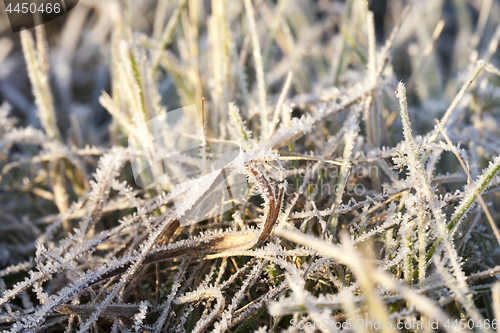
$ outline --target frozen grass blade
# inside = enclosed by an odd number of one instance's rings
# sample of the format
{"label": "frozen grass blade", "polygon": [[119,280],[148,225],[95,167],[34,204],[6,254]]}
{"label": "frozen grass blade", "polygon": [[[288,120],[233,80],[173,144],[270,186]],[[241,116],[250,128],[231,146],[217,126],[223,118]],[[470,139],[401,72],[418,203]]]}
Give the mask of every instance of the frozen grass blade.
{"label": "frozen grass blade", "polygon": [[265,82],[264,74],[263,63],[260,47],[260,44],[255,20],[255,16],[253,6],[250,0],[244,0],[244,4],[247,15],[248,24],[252,43],[253,55],[256,74],[259,107],[260,111],[260,116],[263,138],[269,138],[269,123],[267,105]]}
{"label": "frozen grass blade", "polygon": [[418,151],[412,135],[410,120],[408,111],[408,107],[406,95],[406,89],[404,84],[400,82],[396,91],[396,94],[399,100],[400,112],[402,120],[403,130],[406,146],[407,144],[408,153],[407,158],[410,171],[410,175],[412,179],[412,185],[421,195],[428,200],[432,198],[432,190],[426,173],[418,156]]}
{"label": "frozen grass blade", "polygon": [[[7,332],[200,332],[298,331],[343,332],[337,325],[363,318],[388,323],[379,331],[395,331],[397,323],[421,321],[426,326],[438,320],[443,331],[457,331],[442,324],[462,319],[486,322],[500,316],[498,288],[490,282],[500,273],[498,233],[495,227],[500,188],[499,83],[495,75],[480,76],[482,70],[498,75],[500,29],[496,29],[495,1],[471,5],[480,12],[477,26],[472,30],[473,15],[461,1],[456,12],[427,0],[415,3],[424,15],[407,15],[414,2],[388,1],[384,13],[378,2],[272,1],[179,0],[174,2],[114,0],[79,4],[67,15],[67,24],[36,27],[36,44],[28,31],[11,37],[0,19],[0,104],[0,124],[0,267],[0,327]],[[193,104],[201,113],[204,139],[183,127],[187,124],[168,112],[171,130],[145,131],[126,151],[127,137],[139,125],[161,114]],[[228,192],[228,198],[213,200],[203,221],[182,223],[180,215],[201,210],[221,184]],[[140,171],[142,184],[136,182],[128,161],[147,167],[145,153],[153,161],[169,161],[167,166]],[[168,184],[198,178],[179,194]],[[329,327],[295,329],[293,323],[330,323]],[[157,186],[156,178],[171,167],[174,172],[161,179],[169,186]],[[461,81],[451,104],[443,97]],[[50,92],[51,71],[55,71],[57,93]],[[70,110],[71,130],[58,129],[67,122],[65,113]],[[237,156],[215,148],[233,145]],[[204,172],[217,171],[210,180],[197,177]],[[417,82],[418,96],[405,94]],[[433,70],[422,72],[426,61],[433,61]],[[457,21],[452,33],[442,24]],[[397,83],[403,77],[411,77],[407,86]],[[164,155],[163,145],[169,145],[173,155]],[[471,52],[470,65],[461,60]],[[184,136],[178,140],[171,135],[177,131]],[[189,208],[181,213],[179,200]],[[378,50],[381,35],[388,37]]]}
{"label": "frozen grass blade", "polygon": [[409,80],[407,86],[407,90],[409,93],[412,89],[417,79],[418,75],[420,75],[425,66],[427,60],[430,55],[434,49],[436,43],[445,25],[445,20],[440,20],[436,26],[433,32],[432,36],[432,40],[426,47],[423,52],[423,56],[417,66]]}
{"label": "frozen grass blade", "polygon": [[273,120],[271,126],[270,132],[270,136],[272,136],[276,128],[279,118],[281,114],[282,107],[289,90],[291,84],[292,78],[292,72],[289,72],[287,76],[286,80],[279,98],[275,109],[273,115]]}
{"label": "frozen grass blade", "polygon": [[[472,83],[477,77],[485,66],[485,62],[482,60],[478,60],[474,69],[465,83],[464,83],[452,102],[441,119],[440,124],[444,127],[447,122],[460,101],[463,97],[466,91],[471,85]],[[430,142],[434,142],[439,135],[439,129],[435,128],[429,138]]]}
{"label": "frozen grass blade", "polygon": [[169,45],[172,41],[173,35],[176,27],[180,19],[182,11],[186,6],[189,0],[180,0],[178,5],[168,22],[166,27],[164,30],[159,43],[158,48],[155,52],[153,59],[151,70],[153,75],[154,74],[160,63],[161,58],[164,51]]}
{"label": "frozen grass blade", "polygon": [[[467,294],[468,288],[462,268],[447,227],[445,217],[440,208],[440,204],[436,199],[429,182],[427,175],[417,154],[417,148],[412,137],[410,121],[409,119],[405,85],[400,81],[396,93],[400,103],[400,108],[403,125],[404,136],[408,151],[407,159],[410,172],[410,184],[416,190],[420,200],[417,204],[423,209],[423,204],[428,203],[436,221],[435,226],[436,231],[442,240],[438,242],[443,244],[454,271],[455,277],[460,288]],[[427,258],[433,255],[430,250],[427,254]],[[424,265],[421,260],[420,267]],[[439,244],[436,241],[434,245]]]}

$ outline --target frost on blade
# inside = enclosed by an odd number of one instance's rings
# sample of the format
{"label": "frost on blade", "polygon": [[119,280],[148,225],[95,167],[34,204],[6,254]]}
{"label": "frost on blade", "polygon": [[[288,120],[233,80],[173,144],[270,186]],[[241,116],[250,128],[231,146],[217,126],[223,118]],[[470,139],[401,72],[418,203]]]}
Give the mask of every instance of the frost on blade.
{"label": "frost on blade", "polygon": [[233,174],[233,170],[243,162],[242,149],[235,143],[207,142],[194,105],[160,115],[137,127],[129,136],[129,149],[131,155],[140,154],[132,160],[132,167],[137,184],[142,187],[171,190],[179,220],[182,226],[201,221],[220,214],[228,210],[244,198],[247,186],[244,177]]}
{"label": "frost on blade", "polygon": [[203,148],[206,144],[203,134],[203,129],[196,110],[195,105],[164,113],[144,123],[140,123],[132,132],[128,137],[128,144],[131,155],[135,156],[136,150],[140,155],[132,160],[132,168],[135,180],[140,187],[157,187],[161,189],[167,189],[173,184],[169,184],[169,173],[173,174],[176,172],[183,174],[185,172],[178,164],[177,159],[173,157],[186,151]]}
{"label": "frost on blade", "polygon": [[232,147],[233,151],[228,153],[229,148],[223,147],[223,154],[217,155],[212,148],[210,158],[214,158],[213,162],[209,166],[208,173],[200,175],[198,178],[192,178],[176,185],[172,189],[173,198],[178,198],[174,201],[176,210],[182,225],[184,225],[204,220],[211,217],[219,215],[240,202],[247,195],[247,184],[245,176],[235,172],[243,163],[243,152],[237,147]]}
{"label": "frost on blade", "polygon": [[451,229],[457,226],[466,215],[467,213],[472,207],[473,202],[476,200],[476,190],[480,193],[484,190],[487,185],[491,182],[498,173],[500,169],[500,156],[497,156],[491,163],[490,161],[488,168],[484,170],[480,177],[472,184],[468,186],[464,193],[464,196],[459,205],[456,207],[451,219],[449,228]]}
{"label": "frost on blade", "polygon": [[139,312],[135,315],[134,316],[134,327],[136,332],[140,332],[142,329],[143,323],[146,317],[146,314],[148,309],[151,305],[146,301],[147,302],[142,301],[139,306]]}

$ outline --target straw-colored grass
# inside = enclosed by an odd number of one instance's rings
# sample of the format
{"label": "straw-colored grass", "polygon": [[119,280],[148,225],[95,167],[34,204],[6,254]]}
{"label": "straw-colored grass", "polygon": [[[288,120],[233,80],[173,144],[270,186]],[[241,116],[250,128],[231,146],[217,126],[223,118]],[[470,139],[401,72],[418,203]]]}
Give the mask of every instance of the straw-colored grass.
{"label": "straw-colored grass", "polygon": [[[0,278],[0,329],[6,332],[394,332],[407,325],[412,332],[467,330],[497,332],[500,312],[500,235],[497,229],[500,206],[500,92],[497,48],[500,37],[500,5],[493,1],[443,1],[388,1],[383,10],[379,1],[222,1],[181,0],[177,1],[83,0],[64,18],[13,36],[4,17],[0,17]],[[198,110],[204,146],[198,158],[180,153],[141,178],[146,187],[135,181],[131,166],[159,157],[164,144],[174,145],[166,127],[147,132],[127,147],[129,134],[139,125],[172,110],[194,104]],[[240,156],[217,172],[213,182],[178,191],[171,178],[188,180],[194,169],[205,173],[216,145],[231,142],[241,147]],[[229,211],[198,221],[184,220],[210,200],[218,183],[229,192]],[[238,175],[249,185],[241,200],[235,200],[227,177]],[[167,167],[177,171],[165,178],[164,186],[151,185]],[[215,211],[228,202],[217,202],[208,208]]]}

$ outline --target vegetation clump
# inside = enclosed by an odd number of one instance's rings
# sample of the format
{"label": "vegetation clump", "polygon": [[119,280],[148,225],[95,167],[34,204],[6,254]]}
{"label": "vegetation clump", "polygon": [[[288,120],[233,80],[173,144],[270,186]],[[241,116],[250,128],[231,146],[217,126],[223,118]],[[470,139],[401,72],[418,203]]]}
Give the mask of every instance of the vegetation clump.
{"label": "vegetation clump", "polygon": [[[500,318],[500,236],[496,224],[500,216],[500,92],[497,47],[500,40],[500,4],[492,1],[357,1],[214,0],[144,1],[82,1],[64,18],[11,35],[6,17],[0,16],[0,306],[0,328],[6,332],[254,332],[421,331],[497,331]],[[127,140],[135,128],[170,111],[195,104],[206,145],[198,158],[181,152],[168,160],[179,179],[189,179],[191,172],[204,172],[217,143],[237,143],[241,153],[208,183],[179,192],[165,177],[166,187],[152,186],[155,173],[141,175],[141,187],[131,168],[136,159],[161,159],[158,132],[145,133],[151,150]],[[175,206],[182,202],[184,217],[215,197],[214,211],[228,203],[212,194],[216,185],[231,189],[227,179],[237,175],[246,188],[240,201],[230,193],[228,211],[184,223]]]}

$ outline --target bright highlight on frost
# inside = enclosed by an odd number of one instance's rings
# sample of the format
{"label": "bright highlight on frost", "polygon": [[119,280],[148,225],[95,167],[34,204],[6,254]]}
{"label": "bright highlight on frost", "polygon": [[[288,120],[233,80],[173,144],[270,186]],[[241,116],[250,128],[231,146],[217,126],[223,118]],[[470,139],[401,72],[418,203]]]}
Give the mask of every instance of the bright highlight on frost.
{"label": "bright highlight on frost", "polygon": [[245,176],[234,172],[236,166],[243,162],[243,153],[239,145],[231,142],[207,142],[195,105],[191,105],[165,113],[139,125],[128,137],[129,150],[132,157],[132,168],[135,182],[139,187],[148,189],[152,188],[170,190],[174,199],[175,207],[180,223],[184,225],[198,222],[222,214],[245,197],[248,188]]}

